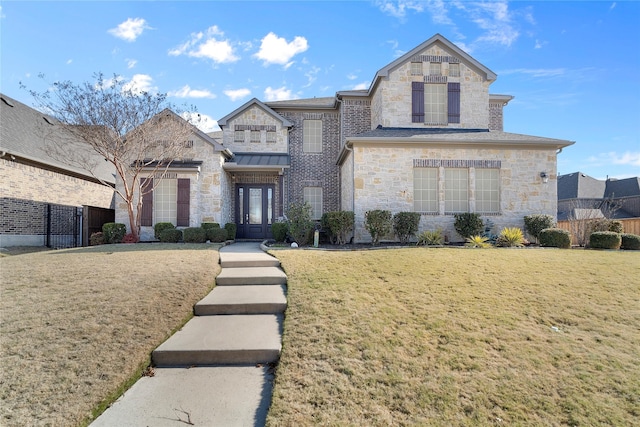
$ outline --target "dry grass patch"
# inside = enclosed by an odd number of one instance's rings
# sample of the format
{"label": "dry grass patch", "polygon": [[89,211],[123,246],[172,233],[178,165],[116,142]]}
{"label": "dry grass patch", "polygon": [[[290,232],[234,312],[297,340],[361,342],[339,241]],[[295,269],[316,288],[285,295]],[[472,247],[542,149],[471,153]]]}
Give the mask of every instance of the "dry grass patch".
{"label": "dry grass patch", "polygon": [[354,252],[275,251],[288,275],[288,304],[283,345],[268,422],[269,426],[320,425],[445,425],[634,425],[640,417],[640,255],[621,251],[470,249],[415,249]]}
{"label": "dry grass patch", "polygon": [[112,395],[148,363],[149,353],[191,316],[193,305],[214,287],[215,277],[219,272],[217,245],[139,244],[135,245],[113,245],[2,257],[0,261],[1,276],[0,327],[0,425],[25,426],[48,425],[77,425],[85,422],[99,403]]}

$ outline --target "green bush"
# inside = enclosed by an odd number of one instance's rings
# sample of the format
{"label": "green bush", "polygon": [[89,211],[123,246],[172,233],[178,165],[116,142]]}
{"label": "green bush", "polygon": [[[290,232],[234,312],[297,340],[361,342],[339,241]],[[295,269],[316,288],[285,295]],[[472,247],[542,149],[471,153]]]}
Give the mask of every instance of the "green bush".
{"label": "green bush", "polygon": [[174,228],[166,228],[159,233],[159,238],[160,242],[167,243],[175,243],[179,242],[182,238],[182,231],[178,229]]}
{"label": "green bush", "polygon": [[533,214],[535,215],[524,216],[524,222],[525,230],[539,242],[539,236],[542,230],[555,227],[555,219],[553,216],[545,214]]}
{"label": "green bush", "polygon": [[418,231],[420,219],[420,214],[416,212],[398,212],[393,217],[393,230],[395,235],[397,236],[401,243],[406,244]]}
{"label": "green bush", "polygon": [[546,247],[567,248],[571,248],[571,236],[569,231],[557,228],[548,228],[541,231],[539,235],[539,240],[540,246]]}
{"label": "green bush", "polygon": [[309,241],[314,224],[311,218],[312,208],[307,202],[303,203],[295,203],[290,206],[287,212],[287,222],[290,235],[299,246],[306,245]]}
{"label": "green bush", "polygon": [[418,240],[417,245],[436,246],[440,246],[444,244],[444,236],[441,229],[437,229],[439,230],[431,231],[428,230],[423,232],[418,236]]}
{"label": "green bush", "polygon": [[211,222],[203,222],[205,223],[201,223],[201,228],[206,229],[204,230],[215,228],[220,228],[220,224],[219,223]]}
{"label": "green bush", "polygon": [[101,245],[105,243],[104,235],[103,232],[95,232],[91,234],[90,239],[90,246],[92,246]]}
{"label": "green bush", "polygon": [[626,234],[621,234],[621,249],[630,250],[640,250],[640,236],[632,234],[624,233]]}
{"label": "green bush", "polygon": [[489,248],[493,246],[490,242],[488,237],[484,236],[476,235],[477,236],[472,236],[466,239],[466,243],[465,245],[466,247],[475,248]]}
{"label": "green bush", "polygon": [[496,246],[501,247],[520,247],[524,246],[524,238],[523,233],[521,229],[516,227],[509,228],[505,228],[501,231],[496,240]]}
{"label": "green bush", "polygon": [[172,229],[176,227],[171,223],[169,222],[159,222],[154,225],[154,237],[158,240],[160,240],[160,235],[163,231],[167,229]]}
{"label": "green bush", "polygon": [[229,222],[225,224],[224,229],[226,230],[227,234],[227,240],[235,240],[237,231],[237,225],[234,223]]}
{"label": "green bush", "polygon": [[472,236],[479,235],[483,232],[485,227],[483,222],[479,214],[475,213],[461,213],[453,215],[455,218],[454,225],[456,232],[461,236],[466,239]]}
{"label": "green bush", "polygon": [[207,235],[206,230],[200,227],[192,227],[183,229],[183,239],[185,243],[205,243],[207,239]]}
{"label": "green bush", "polygon": [[111,222],[103,224],[102,230],[104,237],[105,244],[121,243],[126,233],[126,227],[124,224]]}
{"label": "green bush", "polygon": [[216,243],[220,243],[226,241],[228,237],[228,233],[226,229],[217,227],[219,228],[213,228],[206,230],[206,239],[212,242]]}
{"label": "green bush", "polygon": [[589,224],[590,228],[590,232],[597,232],[608,231],[618,233],[623,233],[623,225],[622,221],[605,218],[592,219]]}
{"label": "green bush", "polygon": [[284,242],[287,236],[288,230],[288,226],[286,222],[275,222],[277,223],[273,223],[271,229],[273,237],[276,242]]}
{"label": "green bush", "polygon": [[608,231],[614,232],[620,234],[624,233],[624,226],[622,222],[618,220],[610,220],[609,223],[608,227]]}
{"label": "green bush", "polygon": [[592,233],[589,238],[589,247],[597,249],[619,249],[621,245],[621,237],[619,233],[608,231],[597,231]]}
{"label": "green bush", "polygon": [[372,210],[365,213],[365,226],[372,238],[372,245],[377,245],[382,237],[390,233],[392,229],[392,216],[390,211],[384,210]]}
{"label": "green bush", "polygon": [[322,214],[321,223],[322,227],[328,234],[330,242],[334,244],[342,245],[347,243],[353,230],[355,219],[355,214],[351,211],[335,211]]}

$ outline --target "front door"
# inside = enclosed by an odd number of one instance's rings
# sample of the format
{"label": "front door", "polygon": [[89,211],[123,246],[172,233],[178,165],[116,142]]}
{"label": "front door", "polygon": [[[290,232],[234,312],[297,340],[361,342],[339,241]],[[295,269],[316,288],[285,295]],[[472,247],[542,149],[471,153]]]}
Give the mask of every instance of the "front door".
{"label": "front door", "polygon": [[271,237],[271,225],[273,220],[274,206],[274,185],[254,184],[240,184],[236,186],[236,212],[237,238],[244,239],[263,239]]}

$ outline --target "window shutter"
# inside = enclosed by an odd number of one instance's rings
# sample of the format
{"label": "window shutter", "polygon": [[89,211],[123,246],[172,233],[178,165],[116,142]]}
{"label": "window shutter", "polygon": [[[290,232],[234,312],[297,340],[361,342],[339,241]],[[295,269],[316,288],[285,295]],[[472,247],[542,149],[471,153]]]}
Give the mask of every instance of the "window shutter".
{"label": "window shutter", "polygon": [[141,181],[141,191],[146,192],[146,193],[142,195],[142,206],[141,219],[140,226],[153,226],[153,179],[148,178]]}
{"label": "window shutter", "polygon": [[412,82],[412,123],[424,123],[424,82]]}
{"label": "window shutter", "polygon": [[460,83],[448,83],[448,123],[460,123]]}
{"label": "window shutter", "polygon": [[182,226],[189,227],[190,195],[190,179],[178,179],[177,196],[177,226]]}

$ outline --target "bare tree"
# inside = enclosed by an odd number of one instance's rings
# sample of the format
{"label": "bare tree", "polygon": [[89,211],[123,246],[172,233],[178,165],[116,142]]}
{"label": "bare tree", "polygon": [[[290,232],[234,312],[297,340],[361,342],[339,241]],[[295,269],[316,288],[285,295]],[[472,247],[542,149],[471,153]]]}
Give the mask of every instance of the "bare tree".
{"label": "bare tree", "polygon": [[[188,141],[196,130],[190,120],[199,117],[192,108],[187,114],[188,120],[182,118],[176,108],[168,103],[166,94],[155,94],[135,89],[116,74],[108,80],[100,72],[94,76],[96,81],[77,84],[70,81],[54,82],[51,89],[40,93],[29,91],[42,111],[54,117],[67,133],[68,138],[45,138],[47,154],[59,161],[87,171],[104,185],[112,186],[97,174],[100,161],[106,161],[113,165],[118,183],[114,189],[127,206],[130,230],[137,242],[139,238],[143,196],[153,190],[174,160],[183,158]],[[152,188],[149,182],[145,177],[155,177]]]}
{"label": "bare tree", "polygon": [[620,202],[615,200],[613,194],[612,196],[599,201],[590,200],[585,202],[577,199],[571,201],[568,219],[570,231],[578,245],[582,247],[587,246],[591,234],[595,231],[604,231],[608,229],[610,223],[615,216],[616,211],[621,208]]}

